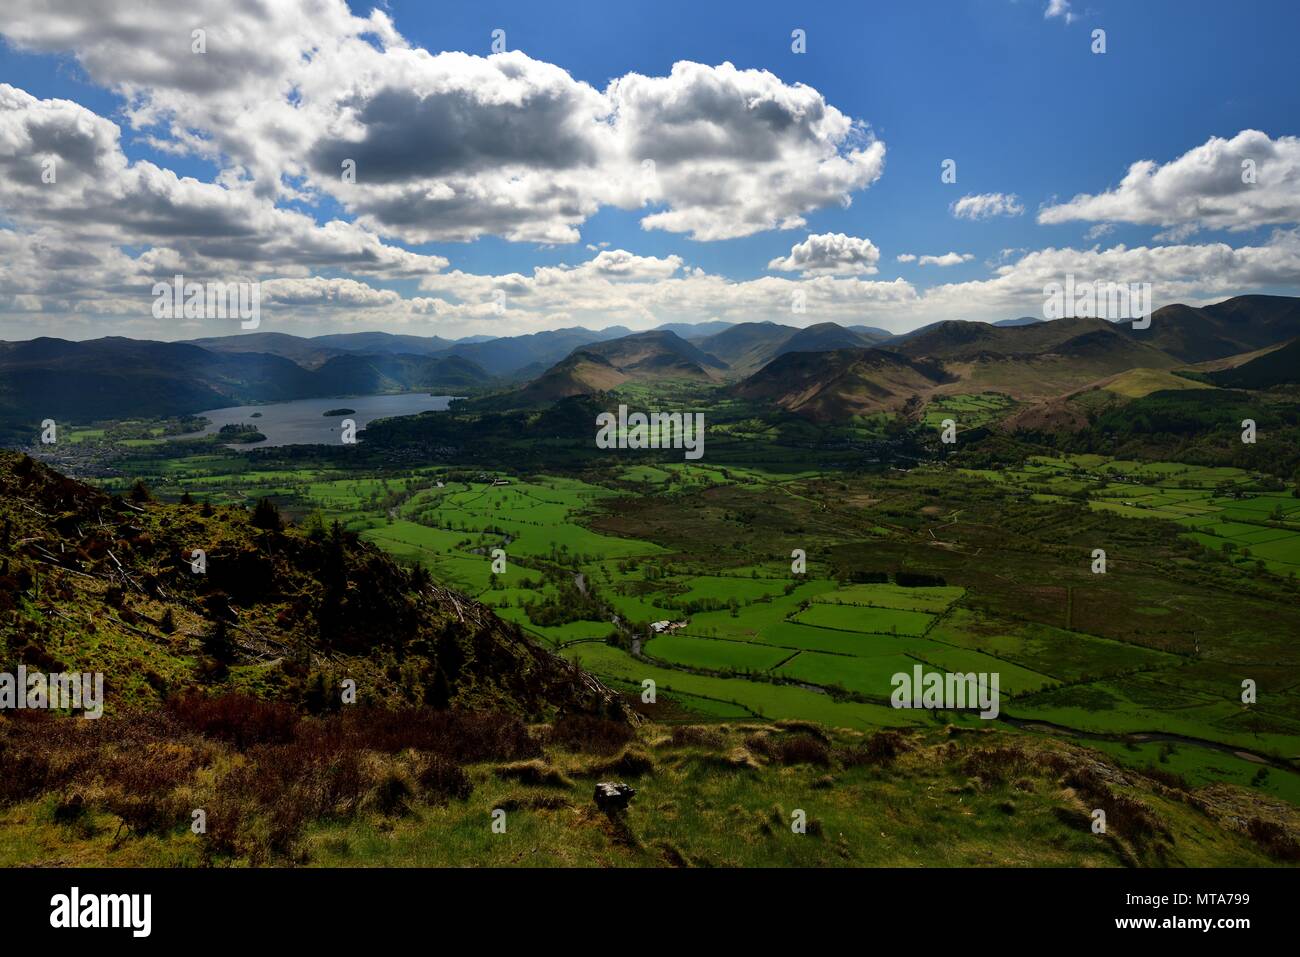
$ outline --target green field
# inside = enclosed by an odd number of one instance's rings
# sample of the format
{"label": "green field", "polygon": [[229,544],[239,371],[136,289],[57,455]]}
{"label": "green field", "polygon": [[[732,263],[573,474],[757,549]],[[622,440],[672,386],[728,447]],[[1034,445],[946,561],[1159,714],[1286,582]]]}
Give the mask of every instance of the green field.
{"label": "green field", "polygon": [[1188,466],[1176,463],[1115,460],[1093,455],[1032,456],[1024,469],[973,472],[998,483],[1064,496],[1086,492],[1089,507],[1132,518],[1170,520],[1188,529],[1188,539],[1208,549],[1226,553],[1239,564],[1262,563],[1266,569],[1282,576],[1300,572],[1300,498],[1288,493],[1270,490],[1261,477],[1237,468]]}
{"label": "green field", "polygon": [[924,424],[931,429],[940,429],[943,419],[951,419],[955,422],[958,432],[991,424],[1005,416],[1015,404],[1009,396],[995,391],[977,394],[960,394],[941,396],[930,402],[925,409]]}
{"label": "green field", "polygon": [[820,603],[869,606],[873,607],[940,614],[963,595],[963,589],[959,587],[914,587],[906,588],[891,584],[855,584],[815,596],[812,601]]}
{"label": "green field", "polygon": [[[1205,778],[1226,747],[1274,761],[1300,754],[1300,694],[1294,681],[1296,620],[1285,601],[1287,576],[1300,567],[1300,500],[1247,471],[1081,455],[1035,455],[1011,469],[930,468],[889,476],[855,476],[817,469],[662,461],[575,472],[471,470],[440,466],[366,472],[325,461],[284,463],[206,451],[186,457],[133,461],[164,492],[248,503],[269,494],[302,520],[338,521],[377,547],[473,597],[618,688],[637,694],[649,678],[679,706],[704,718],[804,718],[851,729],[934,722],[935,714],[889,708],[892,676],[910,670],[998,673],[1004,720],[1090,736],[1122,760],[1148,760],[1149,745],[1130,750],[1134,737],[1159,731],[1176,741],[1178,767]],[[1009,407],[1003,396],[948,396],[928,408],[969,426]],[[1264,696],[1254,708],[1236,701],[1243,673],[1258,679]],[[1098,544],[1107,548],[1112,568],[1105,577],[1088,574],[1089,555]],[[1271,789],[1294,798],[1293,775],[1275,769]],[[808,554],[806,574],[792,573],[789,555],[796,546]],[[667,620],[680,627],[649,639],[649,623]],[[493,549],[505,550],[506,568],[493,572]],[[902,570],[920,571],[922,581],[899,584]],[[858,571],[878,576],[855,584]]]}
{"label": "green field", "polygon": [[837,605],[822,602],[814,604],[793,619],[802,624],[834,629],[867,633],[912,636],[922,636],[935,620],[934,616],[925,613],[867,606]]}
{"label": "green field", "polygon": [[767,672],[791,655],[787,652],[758,644],[730,640],[698,638],[681,635],[665,635],[651,640],[645,647],[644,654],[670,663],[689,667],[720,671],[738,671]]}

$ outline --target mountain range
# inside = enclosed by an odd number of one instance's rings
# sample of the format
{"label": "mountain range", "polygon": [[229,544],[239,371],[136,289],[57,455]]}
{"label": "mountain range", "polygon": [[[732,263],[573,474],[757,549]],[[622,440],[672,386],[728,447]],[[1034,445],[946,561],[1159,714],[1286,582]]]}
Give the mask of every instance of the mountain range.
{"label": "mountain range", "polygon": [[[223,406],[305,398],[403,391],[494,392],[494,407],[541,405],[568,396],[597,394],[631,381],[681,380],[729,386],[738,394],[821,420],[903,407],[912,399],[960,391],[997,391],[1028,402],[1051,401],[1135,369],[1164,374],[1182,368],[1217,386],[1285,380],[1294,347],[1244,373],[1231,371],[1230,357],[1276,348],[1300,336],[1300,299],[1274,296],[1241,296],[1208,306],[1169,305],[1155,311],[1147,330],[1090,317],[1042,321],[1026,317],[999,322],[943,321],[895,337],[878,328],[822,323],[800,328],[769,322],[672,324],[644,333],[613,326],[597,331],[577,327],[495,339],[460,340],[369,332],[303,338],[270,331],[174,343],[112,337],[78,342],[45,337],[0,345],[0,419],[13,423],[52,417],[83,421],[120,417],[180,415]],[[1189,368],[1214,362],[1228,363],[1217,368]]]}
{"label": "mountain range", "polygon": [[1178,304],[1163,307],[1153,312],[1150,328],[1144,331],[1133,330],[1134,337],[1186,362],[1192,363],[1221,358],[1261,348],[1300,336],[1300,299],[1292,297],[1249,295],[1202,307],[1194,307]]}
{"label": "mountain range", "polygon": [[261,402],[391,391],[431,390],[457,392],[481,385],[490,378],[482,368],[464,357],[343,353],[308,368],[286,357],[266,352],[217,351],[188,343],[167,343],[111,337],[81,342],[47,338],[0,344],[0,419],[22,422],[47,418],[87,421],[138,416],[177,416],[214,408]]}
{"label": "mountain range", "polygon": [[688,342],[667,331],[626,337],[575,351],[520,391],[495,398],[493,407],[530,406],[576,395],[594,395],[628,382],[673,378],[730,383],[737,397],[764,402],[817,421],[840,421],[856,415],[918,408],[925,400],[946,394],[993,391],[1028,404],[1023,421],[1084,421],[1083,410],[1071,407],[1067,416],[1053,404],[1098,390],[1118,402],[1155,391],[1251,382],[1262,388],[1285,380],[1295,348],[1285,347],[1233,372],[1207,373],[1199,382],[1193,364],[1205,356],[1223,360],[1250,349],[1274,348],[1300,336],[1300,299],[1251,295],[1204,308],[1169,306],[1154,312],[1149,330],[1090,317],[1042,321],[1027,317],[996,323],[945,320],[902,335],[882,339],[877,330],[822,323],[799,330],[770,322],[736,324],[721,332]]}
{"label": "mountain range", "polygon": [[838,349],[823,353],[791,352],[782,355],[737,386],[735,391],[743,398],[766,401],[786,410],[819,420],[835,420],[882,411],[902,411],[915,396],[931,392],[943,384],[955,380],[940,363],[927,359],[915,359],[879,348]]}

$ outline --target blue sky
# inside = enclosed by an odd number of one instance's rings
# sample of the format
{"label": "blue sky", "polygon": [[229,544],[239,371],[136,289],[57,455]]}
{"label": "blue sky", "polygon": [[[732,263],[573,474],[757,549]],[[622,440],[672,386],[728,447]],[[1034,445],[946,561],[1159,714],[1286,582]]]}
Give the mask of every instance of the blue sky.
{"label": "blue sky", "polygon": [[[133,286],[180,269],[207,278],[271,279],[271,313],[286,331],[333,331],[367,327],[446,334],[526,332],[568,324],[648,326],[659,320],[778,318],[802,281],[815,307],[787,321],[854,320],[901,329],[937,318],[997,318],[1031,311],[1040,278],[1065,269],[1117,271],[1116,279],[1150,277],[1163,300],[1210,301],[1238,291],[1294,292],[1300,181],[1295,140],[1300,94],[1293,67],[1300,6],[1292,3],[1096,2],[1045,0],[976,0],[849,4],[563,3],[352,3],[275,0],[277,23],[242,20],[208,0],[178,0],[157,36],[143,35],[130,3],[95,22],[68,3],[0,28],[0,81],[19,91],[9,104],[11,162],[30,166],[51,101],[69,100],[68,131],[116,127],[89,138],[97,157],[80,190],[51,205],[45,192],[0,187],[0,206],[19,260],[38,263],[51,241],[68,245],[59,262],[94,259],[103,275],[42,273],[43,281],[0,273],[0,336],[15,337],[39,324],[76,338],[112,330],[179,338],[137,310]],[[556,116],[581,116],[601,96],[605,102],[558,163],[562,213],[529,206],[545,199],[548,145],[524,124],[541,112],[531,99],[514,119],[477,92],[451,97],[462,141],[503,124],[521,124],[476,152],[419,133],[436,93],[385,101],[376,93],[476,76],[481,65],[448,58],[457,50],[502,68],[490,45],[498,28],[530,88],[564,100]],[[635,155],[587,166],[580,157],[618,116],[611,84],[632,74],[664,79],[633,138],[652,150],[675,102],[697,95],[701,134],[724,145],[665,174],[663,193],[638,206],[605,182],[632,175]],[[752,95],[756,83],[777,102],[810,87],[816,102],[857,127],[851,136],[785,137],[786,114],[759,133],[734,124],[726,97]],[[710,175],[725,188],[750,178],[782,208],[769,223],[734,225],[756,214],[752,198],[709,210]],[[1222,178],[1256,155],[1265,169],[1250,212],[1226,212]],[[349,136],[368,143],[356,193],[337,189],[319,157],[345,155]],[[825,170],[872,139],[883,145],[880,163],[836,188]],[[590,264],[588,286],[569,273],[564,297],[536,271],[589,263],[604,250],[625,253],[625,264]],[[952,205],[962,197],[994,194],[1012,199],[1012,214],[959,219]],[[472,200],[513,179],[527,183],[528,197],[496,215]],[[792,246],[840,233],[855,251],[847,264],[814,242],[805,252],[817,268],[800,272]],[[1163,175],[1150,202],[1141,186],[1115,193],[1132,164],[1143,159]],[[413,135],[402,178],[376,183],[364,176],[405,149],[392,133]],[[213,242],[214,233],[259,220],[273,231],[246,244]],[[139,219],[131,212],[159,199],[151,168],[169,171],[165,213]],[[808,162],[767,165],[761,181],[744,157],[747,147]],[[207,27],[214,48],[197,62],[185,48],[192,25]],[[467,162],[422,169],[414,153],[445,148]],[[331,222],[349,227],[345,246],[372,250],[355,262],[335,250]],[[702,85],[676,81],[681,60],[707,66]],[[301,82],[314,113],[275,100]],[[685,215],[691,227],[645,223],[656,212]],[[313,79],[298,62],[309,49],[323,61]],[[897,258],[947,255],[956,265],[926,265]],[[372,110],[359,125],[341,124],[358,102]],[[67,213],[78,207],[103,223],[90,230]],[[485,309],[492,293],[509,288],[505,311]],[[939,179],[945,159],[956,161],[956,184]],[[736,82],[713,72],[725,62],[742,72]],[[790,49],[795,28],[806,33],[806,53]],[[320,77],[331,69],[338,79],[335,101]],[[1105,30],[1106,53],[1093,53],[1095,29]],[[1216,177],[1197,177],[1196,165],[1220,164]],[[274,143],[281,121],[303,126]],[[183,185],[188,176],[209,189],[200,197]],[[308,223],[289,222],[271,212],[304,214]],[[320,259],[301,251],[321,239]],[[1215,211],[1202,216],[1198,188]],[[1097,201],[1065,208],[1080,193]],[[126,165],[125,182],[104,187]]]}
{"label": "blue sky", "polygon": [[[492,29],[505,28],[510,45],[560,66],[597,87],[630,71],[660,76],[680,59],[773,71],[785,81],[809,84],[845,113],[866,121],[889,146],[886,174],[877,185],[854,196],[850,209],[827,208],[808,218],[812,231],[870,235],[885,253],[973,251],[976,261],[944,271],[943,281],[983,275],[982,261],[1007,248],[1082,243],[1088,224],[1040,226],[1029,216],[976,223],[954,221],[947,206],[966,192],[1015,192],[1033,209],[1042,201],[1114,186],[1135,159],[1171,159],[1217,135],[1227,137],[1250,127],[1274,134],[1299,132],[1300,90],[1294,67],[1296,37],[1300,35],[1300,4],[1233,4],[1195,0],[1077,4],[1074,24],[1044,17],[1047,0],[918,0],[904,3],[802,4],[764,0],[743,7],[676,0],[651,4],[569,3],[562,17],[536,3],[399,3],[388,4],[399,26],[428,48],[487,52]],[[611,210],[584,229],[584,241],[605,241],[651,255],[688,248],[691,261],[738,278],[762,275],[766,261],[789,250],[789,234],[779,231],[722,243],[690,243],[640,230],[637,215]],[[476,269],[527,268],[537,261],[535,251],[485,242],[483,250],[437,248]],[[1148,240],[1151,230],[1120,227],[1110,238],[1131,243]],[[790,51],[792,28],[806,29],[809,49],[801,56]],[[940,162],[958,160],[958,183],[940,183]],[[1107,54],[1091,53],[1091,30],[1107,30]],[[898,272],[927,281],[926,269],[902,264]]]}

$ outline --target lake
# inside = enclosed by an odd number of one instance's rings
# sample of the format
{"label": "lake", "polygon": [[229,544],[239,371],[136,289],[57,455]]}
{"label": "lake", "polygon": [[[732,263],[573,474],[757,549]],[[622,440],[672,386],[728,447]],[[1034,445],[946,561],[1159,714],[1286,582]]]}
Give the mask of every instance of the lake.
{"label": "lake", "polygon": [[[248,444],[231,444],[232,448],[251,449],[301,444],[340,443],[341,422],[348,417],[356,422],[359,442],[365,437],[360,432],[371,420],[448,409],[452,396],[433,396],[426,393],[403,393],[336,398],[307,399],[259,405],[230,407],[196,413],[211,422],[199,435],[213,435],[226,424],[251,424],[266,436],[266,441]],[[327,417],[322,413],[337,409],[356,410],[350,414]]]}

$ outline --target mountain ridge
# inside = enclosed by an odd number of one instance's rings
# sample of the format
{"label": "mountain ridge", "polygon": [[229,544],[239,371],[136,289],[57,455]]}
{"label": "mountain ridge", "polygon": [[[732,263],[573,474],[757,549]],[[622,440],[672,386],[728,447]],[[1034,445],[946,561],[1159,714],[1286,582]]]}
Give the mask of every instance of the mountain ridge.
{"label": "mountain ridge", "polygon": [[191,343],[169,343],[113,337],[77,342],[43,337],[8,346],[0,355],[0,420],[31,426],[47,417],[85,422],[111,418],[177,416],[232,405],[391,391],[441,390],[462,391],[486,385],[492,378],[472,361],[460,356],[429,356],[338,354],[308,369],[285,357],[256,352],[213,352]]}
{"label": "mountain ridge", "polygon": [[782,355],[733,388],[741,398],[769,401],[788,411],[819,421],[833,421],[884,411],[902,411],[920,397],[952,379],[937,362],[915,359],[879,348],[833,350],[825,352],[792,352]]}

